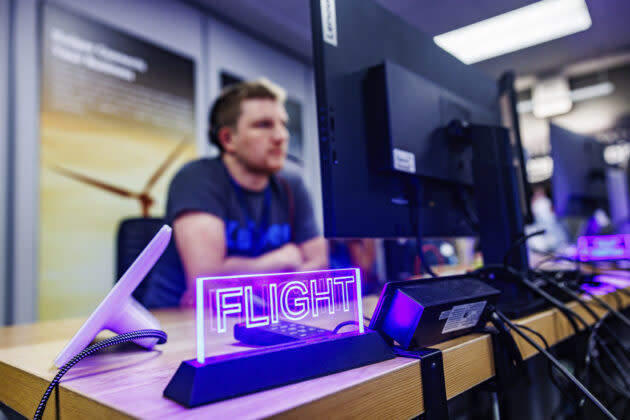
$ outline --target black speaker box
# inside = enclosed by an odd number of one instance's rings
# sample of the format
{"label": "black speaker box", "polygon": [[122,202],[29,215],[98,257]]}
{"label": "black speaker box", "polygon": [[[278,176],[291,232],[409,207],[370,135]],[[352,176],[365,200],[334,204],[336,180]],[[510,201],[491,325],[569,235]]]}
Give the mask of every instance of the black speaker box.
{"label": "black speaker box", "polygon": [[429,346],[469,332],[487,322],[487,307],[497,302],[500,292],[481,281],[465,275],[386,283],[382,292],[369,327],[378,331],[387,338],[393,340],[406,349],[416,349]]}

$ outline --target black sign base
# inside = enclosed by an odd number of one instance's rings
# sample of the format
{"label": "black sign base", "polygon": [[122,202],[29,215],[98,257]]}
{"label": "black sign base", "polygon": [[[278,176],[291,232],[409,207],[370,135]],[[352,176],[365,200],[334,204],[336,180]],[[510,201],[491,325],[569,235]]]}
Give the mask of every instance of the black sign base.
{"label": "black sign base", "polygon": [[285,385],[350,369],[394,358],[394,353],[379,334],[368,329],[364,334],[349,333],[341,334],[314,342],[304,342],[288,345],[277,346],[211,358],[201,365],[196,359],[183,361],[164,391],[164,396],[173,400],[187,407],[193,407]]}

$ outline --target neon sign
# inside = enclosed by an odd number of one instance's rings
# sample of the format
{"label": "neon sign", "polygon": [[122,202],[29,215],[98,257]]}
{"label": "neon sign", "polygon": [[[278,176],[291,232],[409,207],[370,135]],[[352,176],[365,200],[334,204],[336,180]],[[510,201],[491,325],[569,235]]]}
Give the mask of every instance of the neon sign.
{"label": "neon sign", "polygon": [[197,349],[197,362],[205,363],[205,344],[208,334],[212,334],[216,337],[228,337],[237,318],[245,328],[250,329],[273,326],[284,320],[292,322],[304,321],[328,320],[332,323],[351,320],[356,324],[358,333],[364,333],[361,293],[361,281],[359,268],[338,270],[324,270],[307,272],[225,276],[197,278],[196,285]]}
{"label": "neon sign", "polygon": [[610,260],[619,259],[630,259],[630,235],[606,235],[604,236],[583,236],[578,239],[578,246],[577,250],[579,260],[584,261]]}

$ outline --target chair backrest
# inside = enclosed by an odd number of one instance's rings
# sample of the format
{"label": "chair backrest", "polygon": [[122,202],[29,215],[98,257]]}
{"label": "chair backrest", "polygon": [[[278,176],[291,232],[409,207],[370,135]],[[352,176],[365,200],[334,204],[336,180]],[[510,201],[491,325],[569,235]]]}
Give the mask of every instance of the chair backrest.
{"label": "chair backrest", "polygon": [[[129,218],[121,221],[118,228],[116,242],[116,276],[114,283],[120,278],[150,241],[164,224],[163,218]],[[134,297],[141,302],[149,280],[151,275],[150,271],[146,279],[142,281],[133,293]]]}

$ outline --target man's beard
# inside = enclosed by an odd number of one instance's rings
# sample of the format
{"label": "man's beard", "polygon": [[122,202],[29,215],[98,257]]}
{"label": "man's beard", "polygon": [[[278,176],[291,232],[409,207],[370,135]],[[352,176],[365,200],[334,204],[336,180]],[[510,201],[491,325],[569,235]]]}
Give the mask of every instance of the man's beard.
{"label": "man's beard", "polygon": [[260,165],[252,164],[251,165],[247,164],[247,167],[249,171],[258,175],[263,175],[270,176],[280,171],[284,166],[286,162],[286,156],[280,165],[276,168],[272,168],[266,165],[264,166]]}

